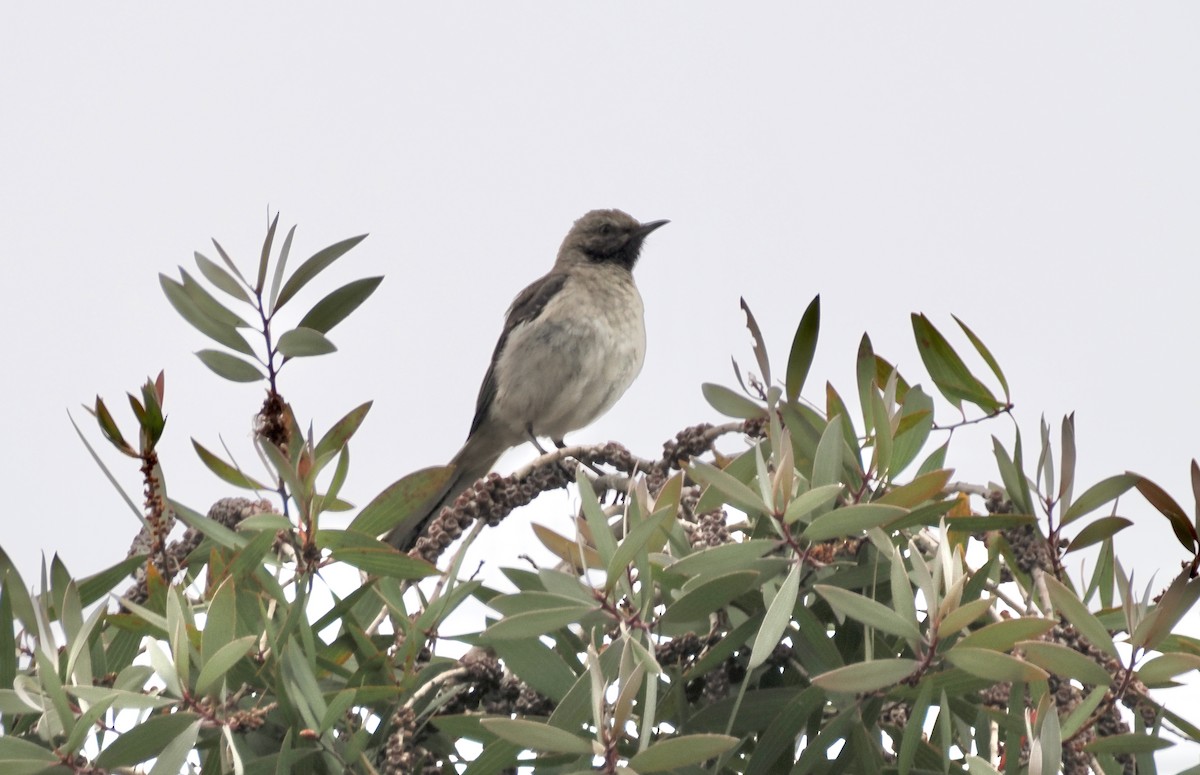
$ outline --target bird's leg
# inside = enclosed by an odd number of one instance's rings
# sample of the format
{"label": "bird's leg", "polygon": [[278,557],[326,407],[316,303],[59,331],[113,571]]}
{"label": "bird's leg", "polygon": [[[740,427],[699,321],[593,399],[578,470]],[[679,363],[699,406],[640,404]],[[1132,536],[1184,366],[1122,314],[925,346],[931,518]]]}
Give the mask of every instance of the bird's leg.
{"label": "bird's leg", "polygon": [[[547,454],[546,450],[542,447],[532,429],[532,423],[526,425],[526,432],[529,440],[537,450],[539,454],[543,455]],[[555,443],[559,445],[559,442]]]}
{"label": "bird's leg", "polygon": [[[579,462],[591,471],[598,477],[605,475],[591,463],[585,461],[577,461]],[[564,441],[560,438],[556,439],[552,439],[553,442],[558,449],[564,449],[566,446]]]}

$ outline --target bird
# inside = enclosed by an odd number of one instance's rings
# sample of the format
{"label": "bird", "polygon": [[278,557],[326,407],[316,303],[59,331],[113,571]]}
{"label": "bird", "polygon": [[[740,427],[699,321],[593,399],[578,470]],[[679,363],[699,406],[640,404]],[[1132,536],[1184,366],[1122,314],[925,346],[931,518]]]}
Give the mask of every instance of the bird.
{"label": "bird", "polygon": [[388,533],[384,540],[401,551],[411,551],[431,520],[469,486],[488,473],[503,452],[528,440],[541,450],[537,438],[549,438],[560,448],[567,433],[584,428],[611,408],[641,372],[646,350],[643,302],[632,276],[647,235],[669,222],[665,219],[642,223],[619,209],[592,210],[576,220],[561,244],[552,270],[526,287],[513,300],[481,386],[467,440],[450,462],[452,473],[447,484]]}

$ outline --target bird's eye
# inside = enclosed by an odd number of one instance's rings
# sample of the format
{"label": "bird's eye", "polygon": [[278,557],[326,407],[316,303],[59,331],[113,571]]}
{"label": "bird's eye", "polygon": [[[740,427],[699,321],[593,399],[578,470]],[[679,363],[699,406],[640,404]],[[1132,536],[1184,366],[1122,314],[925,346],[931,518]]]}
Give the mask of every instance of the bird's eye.
{"label": "bird's eye", "polygon": [[600,226],[600,230],[601,234],[606,235],[611,235],[614,230],[613,224],[605,222]]}

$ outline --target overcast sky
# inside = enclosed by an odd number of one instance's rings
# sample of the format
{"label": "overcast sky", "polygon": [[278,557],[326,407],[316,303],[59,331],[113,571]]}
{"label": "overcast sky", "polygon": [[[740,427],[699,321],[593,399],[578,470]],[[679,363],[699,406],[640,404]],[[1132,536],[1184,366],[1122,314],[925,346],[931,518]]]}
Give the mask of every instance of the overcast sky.
{"label": "overcast sky", "polygon": [[[822,339],[807,395],[820,402],[826,378],[851,397],[855,348],[864,330],[911,381],[927,381],[912,342],[908,313],[923,310],[948,335],[958,314],[987,342],[1007,372],[1028,457],[1036,459],[1037,422],[1077,411],[1080,486],[1129,468],[1154,478],[1190,510],[1189,460],[1200,453],[1197,349],[1200,236],[1200,6],[1194,3],[810,4],[679,3],[378,4],[338,8],[301,4],[11,6],[0,31],[0,228],[4,249],[3,487],[8,500],[2,544],[32,581],[42,553],[59,552],[77,575],[96,571],[122,556],[138,526],[73,434],[66,410],[103,443],[80,404],[102,394],[129,428],[123,394],[165,368],[169,422],[161,453],[173,497],[201,510],[230,492],[195,461],[189,438],[250,457],[250,422],[263,393],[216,379],[190,353],[209,344],[168,307],[156,280],[218,239],[247,267],[256,259],[269,209],[297,228],[295,257],[363,231],[372,235],[302,296],[301,303],[357,276],[387,275],[374,298],[333,333],[339,354],[287,366],[280,389],[319,432],[362,400],[376,403],[356,442],[346,496],[361,504],[403,473],[449,459],[467,432],[477,390],[511,296],[548,269],[570,222],[593,207],[621,207],[640,219],[672,219],[649,240],[636,274],[646,302],[649,350],[642,376],[616,408],[573,441],[619,440],[648,457],[684,426],[717,418],[700,397],[700,382],[734,383],[728,359],[753,364],[737,298],[746,296],[782,369],[798,317],[813,295],[822,294]],[[1162,517],[1133,497],[1120,510],[1135,522],[1118,549],[1141,582],[1166,583],[1185,556]],[[1012,445],[1013,423],[998,420],[957,436],[949,459],[965,482],[996,479],[989,433]],[[530,540],[527,517],[513,518],[497,532],[511,547]],[[136,465],[107,456],[129,493],[139,498]],[[500,461],[508,469],[531,455],[520,449]]]}

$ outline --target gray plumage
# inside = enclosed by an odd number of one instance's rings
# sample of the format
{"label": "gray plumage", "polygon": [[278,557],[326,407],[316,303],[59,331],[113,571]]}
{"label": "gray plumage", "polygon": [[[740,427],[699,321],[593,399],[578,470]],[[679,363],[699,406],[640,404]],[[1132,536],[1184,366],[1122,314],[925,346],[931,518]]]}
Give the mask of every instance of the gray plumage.
{"label": "gray plumage", "polygon": [[632,276],[645,236],[668,221],[639,222],[620,210],[593,210],[576,221],[563,242],[552,270],[520,292],[511,305],[477,399],[476,410],[466,443],[451,461],[455,471],[445,488],[385,538],[401,551],[411,549],[431,519],[476,480],[486,475],[503,452],[527,440],[548,437],[560,446],[566,433],[585,427],[613,406],[640,372],[646,351],[643,305]]}

